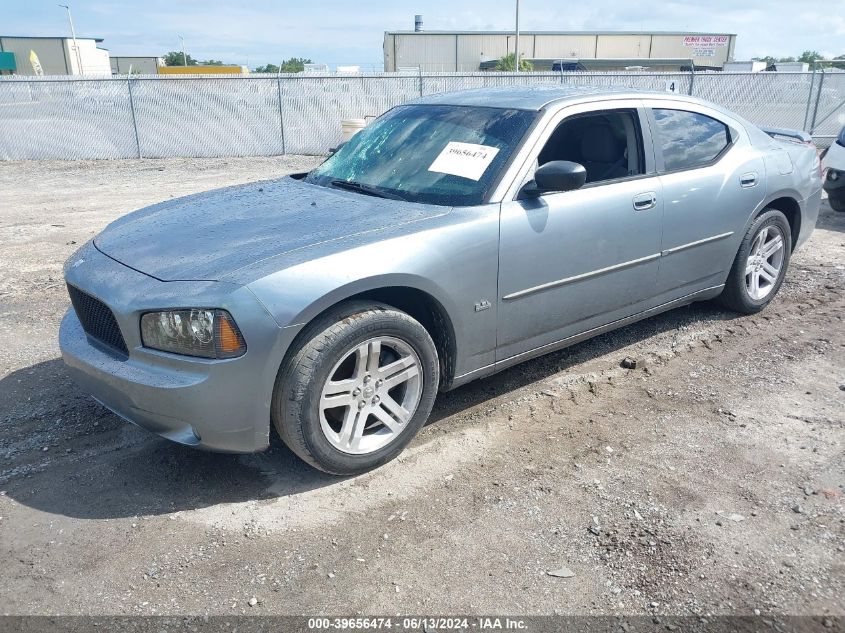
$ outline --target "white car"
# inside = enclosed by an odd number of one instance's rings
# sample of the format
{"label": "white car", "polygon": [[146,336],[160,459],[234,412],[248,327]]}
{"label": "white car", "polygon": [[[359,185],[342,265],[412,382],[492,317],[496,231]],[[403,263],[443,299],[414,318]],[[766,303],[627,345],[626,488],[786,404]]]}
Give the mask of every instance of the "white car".
{"label": "white car", "polygon": [[830,206],[836,211],[845,212],[845,127],[843,127],[835,141],[831,144],[824,157],[824,167],[827,173],[822,187],[827,193]]}

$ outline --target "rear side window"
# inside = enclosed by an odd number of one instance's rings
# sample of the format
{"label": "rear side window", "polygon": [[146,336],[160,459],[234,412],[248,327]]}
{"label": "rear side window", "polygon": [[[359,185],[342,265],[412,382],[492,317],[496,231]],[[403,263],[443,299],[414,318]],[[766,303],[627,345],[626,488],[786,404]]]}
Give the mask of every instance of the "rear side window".
{"label": "rear side window", "polygon": [[715,160],[731,143],[729,128],[724,123],[703,114],[680,110],[654,108],[653,112],[658,128],[658,142],[661,147],[666,171],[684,170],[703,166]]}

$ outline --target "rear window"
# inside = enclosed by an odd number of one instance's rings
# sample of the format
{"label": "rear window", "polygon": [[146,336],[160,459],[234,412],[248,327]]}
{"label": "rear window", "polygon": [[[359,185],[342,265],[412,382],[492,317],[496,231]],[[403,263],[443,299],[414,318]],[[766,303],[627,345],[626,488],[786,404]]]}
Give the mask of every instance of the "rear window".
{"label": "rear window", "polygon": [[729,128],[722,122],[702,114],[680,110],[654,108],[653,112],[658,128],[658,143],[662,149],[665,171],[685,170],[703,166],[715,160],[731,143]]}

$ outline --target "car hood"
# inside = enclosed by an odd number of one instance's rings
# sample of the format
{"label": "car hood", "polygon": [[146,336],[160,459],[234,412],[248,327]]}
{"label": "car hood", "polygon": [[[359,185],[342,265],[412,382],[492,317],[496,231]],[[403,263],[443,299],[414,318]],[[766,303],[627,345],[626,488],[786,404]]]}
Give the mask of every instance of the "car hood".
{"label": "car hood", "polygon": [[298,249],[441,215],[447,210],[442,207],[384,199],[309,184],[286,176],[280,180],[228,187],[165,202],[130,213],[109,225],[94,241],[96,248],[118,262],[163,281],[207,280],[217,281],[238,270],[265,259]]}

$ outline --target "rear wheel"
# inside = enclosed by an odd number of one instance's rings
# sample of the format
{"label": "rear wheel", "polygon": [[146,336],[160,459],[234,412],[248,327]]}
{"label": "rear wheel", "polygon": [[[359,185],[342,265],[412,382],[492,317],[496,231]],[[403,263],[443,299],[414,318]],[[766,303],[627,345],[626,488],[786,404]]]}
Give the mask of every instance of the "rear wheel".
{"label": "rear wheel", "polygon": [[781,211],[774,209],[766,209],[752,224],[742,241],[719,301],[728,308],[748,314],[761,311],[775,296],[781,285],[789,263],[791,251],[791,233],[788,221]]}
{"label": "rear wheel", "polygon": [[439,384],[439,362],[436,348],[426,329],[410,316],[391,307],[372,303],[352,302],[340,306],[309,327],[305,340],[277,377],[271,416],[281,437],[291,450],[310,465],[332,474],[353,476],[383,464],[397,456],[424,424],[432,408]]}

